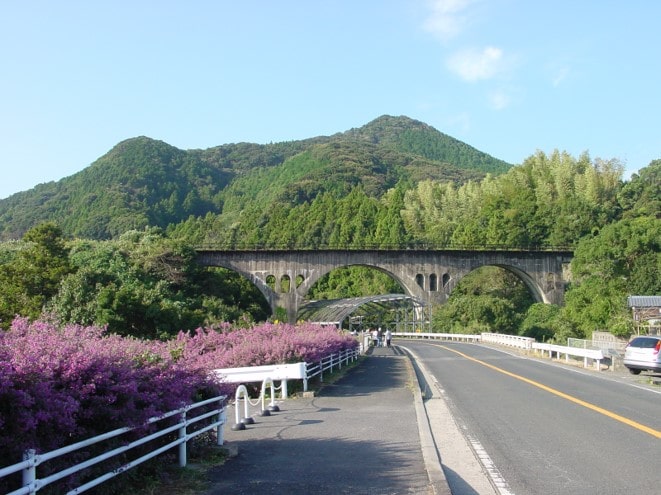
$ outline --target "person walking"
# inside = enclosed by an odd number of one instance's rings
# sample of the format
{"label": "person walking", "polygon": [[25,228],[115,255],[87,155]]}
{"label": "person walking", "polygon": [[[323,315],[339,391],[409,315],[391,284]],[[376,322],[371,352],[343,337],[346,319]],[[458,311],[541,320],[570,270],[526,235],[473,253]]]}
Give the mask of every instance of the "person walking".
{"label": "person walking", "polygon": [[389,349],[391,347],[391,343],[392,333],[390,329],[386,329],[385,334],[385,339],[386,345]]}

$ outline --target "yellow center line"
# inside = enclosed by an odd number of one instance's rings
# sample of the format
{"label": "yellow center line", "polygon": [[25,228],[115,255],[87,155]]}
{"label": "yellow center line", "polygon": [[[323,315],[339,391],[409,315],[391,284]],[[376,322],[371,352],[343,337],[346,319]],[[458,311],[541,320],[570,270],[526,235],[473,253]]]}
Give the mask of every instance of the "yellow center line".
{"label": "yellow center line", "polygon": [[465,354],[449,347],[440,345],[440,347],[457,354],[467,359],[514,378],[522,381],[546,391],[550,393],[582,406],[651,435],[657,438],[661,439],[661,431],[657,430],[634,421],[588,402],[582,400],[540,383],[517,374],[509,372],[503,369]]}

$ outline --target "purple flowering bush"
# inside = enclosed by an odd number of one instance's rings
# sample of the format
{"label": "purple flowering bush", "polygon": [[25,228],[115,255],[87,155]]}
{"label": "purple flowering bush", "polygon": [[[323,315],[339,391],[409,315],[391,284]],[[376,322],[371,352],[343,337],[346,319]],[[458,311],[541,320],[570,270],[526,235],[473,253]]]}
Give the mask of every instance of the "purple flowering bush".
{"label": "purple flowering bush", "polygon": [[151,343],[104,333],[102,328],[71,325],[61,328],[44,321],[29,322],[26,318],[15,318],[9,331],[0,334],[0,459],[18,461],[27,447],[46,452],[119,427],[143,425],[148,418],[192,402],[200,396],[219,392],[219,386],[210,380],[206,371],[172,357],[165,343]]}
{"label": "purple flowering bush", "polygon": [[333,326],[324,326],[308,323],[301,323],[296,325],[265,323],[248,329],[233,329],[231,325],[225,324],[217,329],[198,329],[192,333],[181,333],[168,344],[173,355],[181,354],[184,360],[205,369],[227,368],[304,362],[316,362],[328,355],[359,346],[356,339],[339,331]]}
{"label": "purple flowering bush", "polygon": [[149,418],[177,408],[186,403],[222,393],[231,394],[235,388],[229,384],[216,383],[209,372],[213,369],[306,361],[314,362],[330,354],[358,346],[357,340],[333,328],[310,324],[263,324],[245,330],[225,324],[213,329],[198,329],[192,333],[182,333],[168,342],[147,341],[107,334],[103,328],[68,325],[61,328],[50,322],[15,318],[9,331],[0,332],[0,456],[4,465],[20,461],[24,450],[31,448],[43,453],[122,426],[140,426]]}

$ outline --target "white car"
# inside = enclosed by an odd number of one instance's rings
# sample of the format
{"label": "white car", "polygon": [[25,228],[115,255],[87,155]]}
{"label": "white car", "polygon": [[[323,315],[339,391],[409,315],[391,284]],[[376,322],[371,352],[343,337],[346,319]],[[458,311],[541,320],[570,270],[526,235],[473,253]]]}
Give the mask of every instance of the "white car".
{"label": "white car", "polygon": [[636,375],[643,371],[648,371],[661,372],[661,336],[637,336],[626,345],[623,363],[628,368],[630,373]]}

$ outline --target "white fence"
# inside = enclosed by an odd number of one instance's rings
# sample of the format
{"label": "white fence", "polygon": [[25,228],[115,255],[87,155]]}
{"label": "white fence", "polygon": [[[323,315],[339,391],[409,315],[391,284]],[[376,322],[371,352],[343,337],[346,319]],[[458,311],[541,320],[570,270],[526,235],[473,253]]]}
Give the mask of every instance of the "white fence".
{"label": "white fence", "polygon": [[594,360],[595,368],[600,371],[601,365],[601,361],[605,357],[601,349],[587,349],[549,344],[541,343],[533,343],[533,349],[540,351],[544,354],[544,352],[548,352],[551,359],[554,352],[557,356],[559,360],[564,353],[565,361],[569,361],[569,356],[583,357],[584,368],[589,366],[588,359]]}
{"label": "white fence", "polygon": [[[345,350],[325,357],[314,363],[300,363],[217,369],[212,371],[218,378],[227,382],[241,384],[237,389],[235,399],[235,412],[236,420],[232,430],[245,430],[245,424],[253,424],[254,420],[249,414],[248,405],[256,406],[261,403],[260,415],[268,415],[270,411],[278,409],[275,403],[275,390],[281,390],[282,398],[286,399],[288,395],[287,380],[303,380],[303,391],[308,391],[308,381],[318,375],[321,382],[326,371],[332,373],[335,369],[339,369],[358,359],[361,352],[360,348]],[[262,382],[260,396],[253,402],[249,396],[247,389],[243,384]],[[265,406],[265,396],[267,385],[270,385],[271,404],[267,410]],[[280,386],[275,387],[274,380],[281,381]],[[243,415],[241,411],[241,401],[243,401]]]}
{"label": "white fence", "polygon": [[554,352],[559,359],[561,355],[565,355],[565,360],[568,361],[570,356],[574,356],[583,358],[583,363],[586,368],[590,365],[588,360],[593,360],[597,370],[601,370],[601,362],[605,357],[604,352],[600,349],[587,349],[541,343],[537,343],[533,338],[512,335],[489,333],[483,333],[479,335],[448,334],[436,333],[394,333],[393,337],[412,339],[479,342],[490,343],[528,350],[540,351],[543,355],[546,351],[552,359]]}
{"label": "white fence", "polygon": [[348,365],[348,363],[357,360],[360,354],[360,350],[357,348],[353,349],[348,349],[335,354],[330,355],[315,363],[306,363],[306,376],[304,380],[304,391],[307,391],[308,385],[308,380],[318,376],[321,382],[323,382],[323,376],[324,372],[333,372],[336,368],[341,369],[343,365]]}
{"label": "white fence", "polygon": [[[124,434],[137,429],[129,427],[120,428],[56,450],[39,454],[32,450],[27,451],[22,462],[0,469],[0,479],[22,471],[22,487],[5,495],[31,495],[48,485],[151,441],[169,434],[177,433],[177,438],[158,448],[143,455],[68,492],[67,495],[82,493],[152,458],[173,448],[178,447],[179,466],[184,467],[187,462],[187,442],[192,438],[216,428],[217,445],[222,445],[224,441],[223,429],[226,419],[225,396],[218,396],[213,398],[192,404],[150,419],[147,424],[153,424],[171,417],[179,416],[179,420],[176,424],[165,427],[150,435],[145,436],[99,455],[88,460],[39,479],[37,473],[38,466],[48,461]],[[215,408],[197,416],[189,417],[188,412],[211,404],[218,404]],[[208,424],[190,433],[186,430],[189,426],[208,419]]]}
{"label": "white fence", "polygon": [[535,342],[535,338],[528,337],[491,333],[481,333],[481,342],[491,343],[528,350],[532,349]]}
{"label": "white fence", "polygon": [[[307,376],[306,363],[302,362],[301,363],[269,365],[249,367],[228,368],[216,369],[212,371],[219,379],[229,383],[247,383],[262,382],[267,379],[281,381],[281,385],[277,389],[282,391],[282,397],[286,399],[288,397],[287,380],[294,379],[299,379],[306,380]],[[307,387],[307,381],[304,381],[305,387]]]}
{"label": "white fence", "polygon": [[320,376],[320,380],[323,381],[323,372],[328,371],[332,372],[335,368],[340,369],[351,361],[356,360],[360,354],[359,348],[345,350],[325,357],[314,363],[307,363],[303,362],[290,364],[283,364],[248,367],[217,369],[212,372],[220,379],[230,383],[251,383],[262,382],[267,379],[281,381],[282,394],[283,398],[287,398],[286,380],[303,380],[304,391],[308,391],[308,381],[316,376]]}
{"label": "white fence", "polygon": [[462,341],[465,342],[479,342],[481,339],[481,335],[477,334],[473,335],[461,334],[439,333],[429,333],[407,332],[393,332],[393,338],[419,339],[426,340]]}

